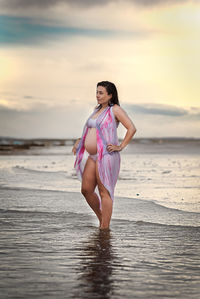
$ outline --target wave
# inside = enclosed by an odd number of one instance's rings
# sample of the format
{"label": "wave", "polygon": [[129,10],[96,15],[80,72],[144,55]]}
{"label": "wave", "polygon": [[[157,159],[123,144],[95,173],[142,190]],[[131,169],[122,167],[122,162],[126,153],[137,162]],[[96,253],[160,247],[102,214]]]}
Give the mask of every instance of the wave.
{"label": "wave", "polygon": [[120,176],[119,175],[118,180],[125,181],[137,181],[138,179],[134,177],[130,178],[132,177],[127,177],[123,176],[125,177]]}
{"label": "wave", "polygon": [[31,210],[25,209],[27,210],[17,209],[1,209],[0,207],[0,213],[5,214],[11,213],[12,214],[32,214],[37,215],[35,214],[42,215],[50,215],[50,216],[54,215],[67,216],[67,217],[69,216],[86,215],[86,213],[78,212],[60,211],[51,211]]}
{"label": "wave", "polygon": [[[67,170],[65,171],[57,171],[43,170],[39,170],[28,168],[21,166],[17,165],[11,168],[14,170],[15,172],[15,170],[25,172],[36,174],[45,174],[62,175],[66,178],[77,179],[78,181],[78,178],[76,176],[75,171],[69,175],[67,175]],[[119,176],[119,178],[117,179],[124,181],[136,181],[137,179],[133,177],[134,178],[129,177],[125,177]],[[46,169],[49,167],[45,168]]]}
{"label": "wave", "polygon": [[149,228],[150,224],[152,226],[169,227],[174,228],[172,227],[177,228],[177,227],[184,228],[194,228],[200,230],[200,225],[188,225],[172,224],[166,224],[154,222],[139,220],[135,221],[133,220],[123,219],[115,218],[111,221],[116,222],[120,223],[119,224],[124,222],[125,223],[129,222],[130,223],[134,223],[135,225],[142,226],[148,226]]}
{"label": "wave", "polygon": [[[56,175],[61,175],[65,177],[66,178],[74,179],[78,181],[78,179],[76,175],[75,170],[71,170],[71,172],[70,174],[66,174],[68,173],[67,169],[66,171],[57,171],[43,170],[39,170],[28,168],[21,166],[17,165],[11,168],[14,169],[12,170],[19,172],[20,170],[23,174],[25,172],[34,174],[38,174],[51,175],[51,174]],[[137,181],[138,179],[134,177],[119,176],[118,179],[120,181]],[[148,180],[151,180],[151,178],[148,178]],[[45,168],[46,169],[49,167]]]}
{"label": "wave", "polygon": [[0,190],[4,190],[19,191],[31,191],[46,192],[50,192],[65,193],[72,193],[74,192],[60,190],[50,189],[43,189],[37,188],[21,187],[12,187],[6,186],[2,184],[0,184]]}
{"label": "wave", "polygon": [[[67,221],[72,220],[72,221],[76,219],[76,221],[84,218],[88,221],[88,216],[87,212],[83,213],[84,212],[80,212],[58,211],[33,211],[26,209],[27,210],[9,209],[0,209],[0,214],[5,215],[11,214],[15,215],[19,214],[20,215],[27,215],[37,217],[51,218],[53,217],[67,219]],[[170,224],[140,220],[136,220],[122,219],[117,217],[113,217],[112,222],[117,226],[119,225],[121,228],[126,227],[130,227],[131,225],[144,227],[142,226],[155,227],[175,228],[188,229],[195,229],[199,231],[200,229],[200,225],[194,225],[174,224]],[[12,222],[8,222],[9,218],[7,218],[6,221],[2,219],[1,218],[0,223],[4,225],[8,225],[12,224]]]}
{"label": "wave", "polygon": [[[180,213],[195,214],[200,215],[200,212],[194,211],[188,211],[182,210],[178,208],[170,207],[165,206],[165,205],[153,200],[147,200],[136,197],[131,197],[119,196],[115,196],[116,201],[117,199],[118,198],[122,200],[129,200],[136,203],[137,202],[146,203],[147,205],[151,205],[151,207],[157,207],[167,211],[176,211]],[[0,184],[0,189],[3,190],[20,191],[45,192],[59,193],[66,194],[77,194],[79,197],[80,193],[80,192],[71,191],[54,189],[50,189],[44,188],[44,189],[28,187],[11,187]]]}
{"label": "wave", "polygon": [[17,165],[11,168],[14,170],[18,169],[16,170],[20,171],[19,170],[25,171],[24,170],[31,173],[36,173],[51,174],[61,174],[66,176],[67,170],[66,172],[64,171],[48,171],[32,169]]}
{"label": "wave", "polygon": [[[147,204],[149,205],[150,203],[152,207],[154,206],[162,208],[162,209],[180,212],[192,214],[199,214],[200,216],[200,212],[192,211],[187,211],[172,207],[168,207],[163,204],[161,204],[161,203],[157,201],[151,200],[142,199],[137,197],[133,198],[135,197],[118,196],[114,196],[117,198],[129,200],[137,202],[142,202]],[[171,203],[175,203],[177,202],[173,202]],[[188,205],[190,204],[189,202]]]}

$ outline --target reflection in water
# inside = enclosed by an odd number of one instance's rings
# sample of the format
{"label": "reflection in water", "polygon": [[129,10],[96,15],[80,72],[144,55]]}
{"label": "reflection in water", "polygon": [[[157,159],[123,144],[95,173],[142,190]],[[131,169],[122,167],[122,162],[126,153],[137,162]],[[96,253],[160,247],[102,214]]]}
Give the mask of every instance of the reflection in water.
{"label": "reflection in water", "polygon": [[82,295],[84,295],[88,298],[110,298],[111,293],[113,288],[112,275],[113,262],[114,256],[112,247],[111,243],[112,237],[110,231],[103,231],[99,230],[99,231],[92,234],[86,244],[82,247],[81,266],[81,289],[84,288]]}

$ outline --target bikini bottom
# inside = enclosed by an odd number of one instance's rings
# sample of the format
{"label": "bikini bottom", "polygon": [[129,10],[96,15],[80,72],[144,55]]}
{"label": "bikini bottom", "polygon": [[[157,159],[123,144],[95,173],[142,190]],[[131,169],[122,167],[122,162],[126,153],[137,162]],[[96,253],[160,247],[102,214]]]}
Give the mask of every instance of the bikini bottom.
{"label": "bikini bottom", "polygon": [[95,163],[97,159],[97,154],[91,155],[91,154],[88,156],[92,158]]}

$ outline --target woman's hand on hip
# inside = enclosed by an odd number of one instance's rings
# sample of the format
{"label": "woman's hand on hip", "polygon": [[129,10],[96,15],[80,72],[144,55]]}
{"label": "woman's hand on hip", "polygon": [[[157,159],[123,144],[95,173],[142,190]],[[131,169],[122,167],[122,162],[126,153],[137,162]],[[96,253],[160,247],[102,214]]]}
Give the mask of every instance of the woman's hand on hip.
{"label": "woman's hand on hip", "polygon": [[79,143],[80,142],[80,138],[78,138],[74,145],[72,149],[73,154],[76,155],[76,151]]}
{"label": "woman's hand on hip", "polygon": [[76,149],[78,149],[74,146],[73,145],[72,151],[75,156],[76,154]]}
{"label": "woman's hand on hip", "polygon": [[121,151],[122,150],[121,146],[110,144],[107,145],[107,150],[108,152]]}

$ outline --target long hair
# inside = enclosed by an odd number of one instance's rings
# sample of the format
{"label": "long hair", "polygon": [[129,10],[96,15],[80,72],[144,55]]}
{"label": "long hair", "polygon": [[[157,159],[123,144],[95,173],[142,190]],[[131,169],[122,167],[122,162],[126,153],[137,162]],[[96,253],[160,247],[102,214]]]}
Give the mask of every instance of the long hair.
{"label": "long hair", "polygon": [[[108,95],[112,94],[112,98],[110,99],[108,105],[110,106],[114,106],[112,105],[116,104],[120,106],[120,103],[119,102],[117,89],[114,83],[107,81],[102,81],[97,83],[97,87],[100,86],[101,86],[105,87],[108,94]],[[97,109],[100,109],[102,106],[100,103],[97,107]]]}

